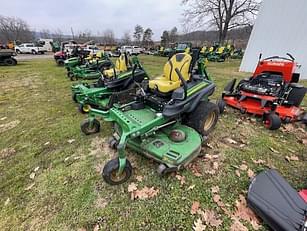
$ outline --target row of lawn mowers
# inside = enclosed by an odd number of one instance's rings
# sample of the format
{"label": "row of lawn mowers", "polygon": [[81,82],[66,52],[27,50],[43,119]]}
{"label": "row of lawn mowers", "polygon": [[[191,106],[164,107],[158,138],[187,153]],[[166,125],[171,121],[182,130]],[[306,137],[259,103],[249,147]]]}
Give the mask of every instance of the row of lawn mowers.
{"label": "row of lawn mowers", "polygon": [[227,59],[229,58],[234,59],[242,59],[244,53],[242,49],[234,49],[236,48],[232,45],[229,45],[221,46],[218,44],[216,44],[210,47],[205,47],[207,46],[202,47],[201,52],[203,55],[205,57],[209,60],[207,61],[216,62],[223,62]]}
{"label": "row of lawn mowers", "polygon": [[[243,113],[255,114],[263,118],[264,125],[271,130],[278,129],[282,123],[288,123],[298,121],[307,122],[307,116],[300,106],[307,89],[298,83],[300,75],[296,73],[297,64],[292,56],[286,57],[275,56],[259,60],[257,67],[251,78],[241,80],[235,87],[235,79],[228,83],[220,99],[215,104],[209,99],[215,90],[215,85],[206,70],[205,57],[200,53],[200,49],[192,49],[192,52],[175,53],[165,64],[161,76],[154,78],[149,76],[136,56],[130,57],[122,53],[114,66],[110,60],[110,66],[100,69],[95,82],[91,83],[79,83],[72,86],[72,98],[79,106],[80,113],[88,113],[88,117],[81,124],[81,131],[87,135],[99,132],[101,128],[100,119],[112,123],[113,131],[109,140],[109,146],[117,151],[118,157],[107,162],[102,171],[102,177],[109,185],[117,185],[126,182],[132,174],[132,167],[127,157],[127,148],[156,161],[160,163],[157,169],[158,175],[164,175],[182,169],[200,154],[202,145],[216,125],[220,114],[224,111],[226,105],[239,109]],[[269,170],[261,173],[253,179],[248,191],[247,199],[249,206],[275,230],[306,230],[307,199],[306,190],[299,194],[274,170]],[[68,71],[72,71],[71,66]]]}

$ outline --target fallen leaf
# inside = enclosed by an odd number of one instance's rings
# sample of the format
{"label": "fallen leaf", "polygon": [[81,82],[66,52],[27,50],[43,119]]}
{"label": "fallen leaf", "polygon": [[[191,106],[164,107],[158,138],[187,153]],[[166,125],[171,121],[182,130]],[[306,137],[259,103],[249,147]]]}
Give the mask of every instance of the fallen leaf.
{"label": "fallen leaf", "polygon": [[76,141],[74,140],[76,139],[69,139],[67,142],[71,144]]}
{"label": "fallen leaf", "polygon": [[190,190],[194,189],[195,185],[192,185],[188,187],[188,190]]}
{"label": "fallen leaf", "polygon": [[46,146],[50,144],[49,140],[48,142],[44,143],[45,147]]}
{"label": "fallen leaf", "polygon": [[219,192],[219,186],[214,186],[211,188],[211,192],[214,194]]}
{"label": "fallen leaf", "polygon": [[198,201],[194,201],[192,204],[190,213],[193,215],[196,214],[199,208],[200,204]]}
{"label": "fallen leaf", "polygon": [[205,231],[206,229],[206,224],[205,226],[200,218],[199,218],[195,221],[194,222],[193,230],[196,231]]}
{"label": "fallen leaf", "polygon": [[285,156],[285,158],[288,162],[293,161],[299,161],[299,158],[297,156],[293,155],[292,156],[288,157],[290,156]]}
{"label": "fallen leaf", "polygon": [[290,155],[290,160],[293,161],[299,161],[299,158],[297,156],[293,155],[291,157]]}
{"label": "fallen leaf", "polygon": [[219,200],[220,201],[221,198],[220,195],[216,194],[213,196],[213,200],[216,204]]}
{"label": "fallen leaf", "polygon": [[7,198],[7,199],[4,204],[4,206],[7,206],[9,204],[10,200],[10,198]]}
{"label": "fallen leaf", "polygon": [[212,167],[215,171],[216,170],[220,167],[219,166],[218,162],[213,162]]}
{"label": "fallen leaf", "polygon": [[181,185],[185,184],[185,176],[180,176],[182,175],[177,174],[175,177],[179,180]]}
{"label": "fallen leaf", "polygon": [[258,164],[264,164],[266,162],[263,160],[259,159],[257,160],[253,160],[253,163]]}
{"label": "fallen leaf", "polygon": [[0,157],[1,159],[4,158],[8,157],[16,153],[16,150],[13,148],[5,148],[1,150],[0,153]]}
{"label": "fallen leaf", "polygon": [[27,191],[31,189],[32,189],[32,187],[36,184],[34,183],[31,184],[27,187],[24,189]]}
{"label": "fallen leaf", "polygon": [[280,153],[280,152],[271,147],[269,148],[272,152],[276,153]]}
{"label": "fallen leaf", "polygon": [[248,231],[248,230],[238,219],[234,219],[234,221],[231,226],[229,231]]}
{"label": "fallen leaf", "polygon": [[208,143],[205,145],[211,149],[214,149],[214,147],[209,143]]}
{"label": "fallen leaf", "polygon": [[38,165],[34,170],[34,172],[37,172],[38,171],[40,167]]}
{"label": "fallen leaf", "polygon": [[136,190],[137,190],[137,183],[136,185],[133,181],[132,183],[128,185],[128,192],[132,192]]}
{"label": "fallen leaf", "polygon": [[251,223],[252,224],[254,229],[257,230],[260,228],[260,222],[258,218],[255,214],[251,209],[247,207],[247,203],[245,198],[243,195],[239,195],[239,200],[236,201],[236,210],[233,216]]}
{"label": "fallen leaf", "polygon": [[29,177],[31,178],[29,179],[34,179],[36,174],[34,173],[36,172],[32,172]]}
{"label": "fallen leaf", "polygon": [[241,164],[241,166],[239,168],[240,170],[245,171],[249,168],[248,167],[246,164]]}
{"label": "fallen leaf", "polygon": [[305,138],[301,140],[301,143],[305,145],[307,145],[307,138]]}
{"label": "fallen leaf", "polygon": [[94,227],[93,231],[99,231],[99,224],[96,224]]}
{"label": "fallen leaf", "polygon": [[250,169],[248,169],[247,174],[249,178],[251,178],[255,176],[254,172]]}
{"label": "fallen leaf", "polygon": [[214,170],[206,170],[205,172],[206,174],[215,175],[216,173],[216,171]]}
{"label": "fallen leaf", "polygon": [[143,180],[143,176],[136,176],[136,180],[139,182],[141,182]]}
{"label": "fallen leaf", "polygon": [[235,173],[239,178],[241,175],[239,170],[235,170]]}
{"label": "fallen leaf", "polygon": [[8,118],[6,117],[2,117],[0,120],[2,121]]}
{"label": "fallen leaf", "polygon": [[225,140],[223,141],[225,141],[230,144],[237,144],[238,142],[228,137],[223,139]]}
{"label": "fallen leaf", "polygon": [[214,227],[218,227],[222,224],[222,220],[219,219],[216,213],[212,210],[205,210],[204,212],[202,211],[199,212],[201,216],[203,222],[207,225]]}
{"label": "fallen leaf", "polygon": [[145,186],[143,189],[139,190],[138,189],[131,192],[131,199],[136,199],[138,198],[142,200],[155,197],[159,192],[159,189],[155,189],[154,187],[148,188],[150,187]]}

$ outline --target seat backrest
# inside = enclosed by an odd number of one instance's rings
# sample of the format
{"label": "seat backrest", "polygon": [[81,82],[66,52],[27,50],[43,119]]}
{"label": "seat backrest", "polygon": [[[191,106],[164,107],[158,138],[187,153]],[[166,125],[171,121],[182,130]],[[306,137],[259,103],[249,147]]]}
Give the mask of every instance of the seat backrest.
{"label": "seat backrest", "polygon": [[224,51],[225,47],[219,47],[217,51],[218,54],[222,54]]}
{"label": "seat backrest", "polygon": [[186,53],[180,53],[173,55],[171,59],[165,64],[163,74],[165,78],[170,80],[171,81],[179,81],[179,78],[175,70],[177,67],[185,80],[189,80],[190,74],[189,75],[189,70],[191,63],[192,59],[191,55],[190,55]]}
{"label": "seat backrest", "polygon": [[121,72],[127,71],[128,69],[128,59],[126,54],[121,54],[119,58],[116,61],[115,65],[115,69],[119,70]]}

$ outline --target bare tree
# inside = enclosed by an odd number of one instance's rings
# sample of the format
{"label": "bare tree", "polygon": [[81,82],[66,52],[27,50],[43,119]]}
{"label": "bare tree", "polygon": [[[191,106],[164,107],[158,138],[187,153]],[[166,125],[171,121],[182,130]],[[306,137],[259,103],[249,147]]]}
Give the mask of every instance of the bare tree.
{"label": "bare tree", "polygon": [[30,29],[29,25],[23,20],[19,18],[1,16],[0,14],[0,40],[4,42],[13,41],[28,42],[32,40],[33,40],[34,36]]}
{"label": "bare tree", "polygon": [[224,42],[227,36],[228,31],[232,29],[244,26],[251,25],[253,20],[259,9],[259,0],[183,0],[182,3],[187,6],[187,8],[184,14],[186,22],[192,23],[198,27],[202,27],[206,25],[213,28],[218,30],[219,34],[218,36],[220,43]]}
{"label": "bare tree", "polygon": [[39,32],[40,38],[47,39],[49,39],[51,36],[51,34],[49,30],[47,29],[43,29]]}
{"label": "bare tree", "polygon": [[131,37],[129,32],[127,30],[123,35],[122,39],[121,39],[123,44],[128,45],[130,45],[131,41]]}
{"label": "bare tree", "polygon": [[59,29],[54,30],[52,33],[52,38],[55,42],[56,41],[62,42],[64,40],[63,31],[62,33],[61,29],[57,28]]}
{"label": "bare tree", "polygon": [[113,31],[114,30],[108,29],[104,31],[102,35],[102,40],[105,45],[110,45],[115,44],[116,40],[115,42],[115,36]]}

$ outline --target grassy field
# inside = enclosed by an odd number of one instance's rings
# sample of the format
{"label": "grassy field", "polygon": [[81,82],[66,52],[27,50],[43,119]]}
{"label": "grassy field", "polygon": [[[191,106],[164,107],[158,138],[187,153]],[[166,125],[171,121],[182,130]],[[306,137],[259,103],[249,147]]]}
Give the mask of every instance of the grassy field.
{"label": "grassy field", "polygon": [[[101,180],[100,171],[102,166],[116,154],[107,148],[106,140],[112,129],[108,123],[102,123],[103,130],[96,136],[84,136],[80,131],[80,123],[86,116],[79,113],[71,98],[70,87],[72,83],[66,77],[64,69],[56,66],[52,59],[21,61],[16,67],[0,67],[0,230],[97,230],[98,225],[103,230],[192,230],[193,224],[198,218],[200,214],[191,214],[191,207],[194,201],[200,202],[200,209],[205,210],[209,209],[215,211],[223,222],[216,230],[229,230],[233,220],[213,201],[212,186],[219,186],[219,195],[229,211],[235,211],[235,202],[241,194],[245,195],[249,184],[248,175],[242,164],[257,173],[269,167],[276,167],[296,189],[306,187],[307,171],[307,147],[300,141],[306,137],[306,132],[298,126],[277,131],[268,131],[255,119],[250,119],[231,109],[227,109],[226,113],[222,115],[215,130],[209,138],[209,147],[204,146],[202,152],[203,156],[196,159],[191,166],[178,174],[160,178],[155,172],[158,164],[131,152],[128,157],[134,168],[134,174],[128,182],[119,186],[109,186]],[[227,81],[234,77],[243,77],[248,74],[238,73],[239,61],[233,61],[222,63],[209,63],[208,70],[217,85],[213,99],[217,99]],[[137,183],[138,188],[153,187],[159,190],[157,196],[144,200],[131,200],[128,186],[133,182]],[[159,57],[140,56],[141,60],[151,76],[155,76],[162,72],[162,66],[167,59]],[[286,156],[295,156],[299,160],[287,160]],[[249,230],[253,230],[249,223],[242,221]],[[264,225],[259,230],[267,230]],[[306,107],[307,100],[303,102]]]}

